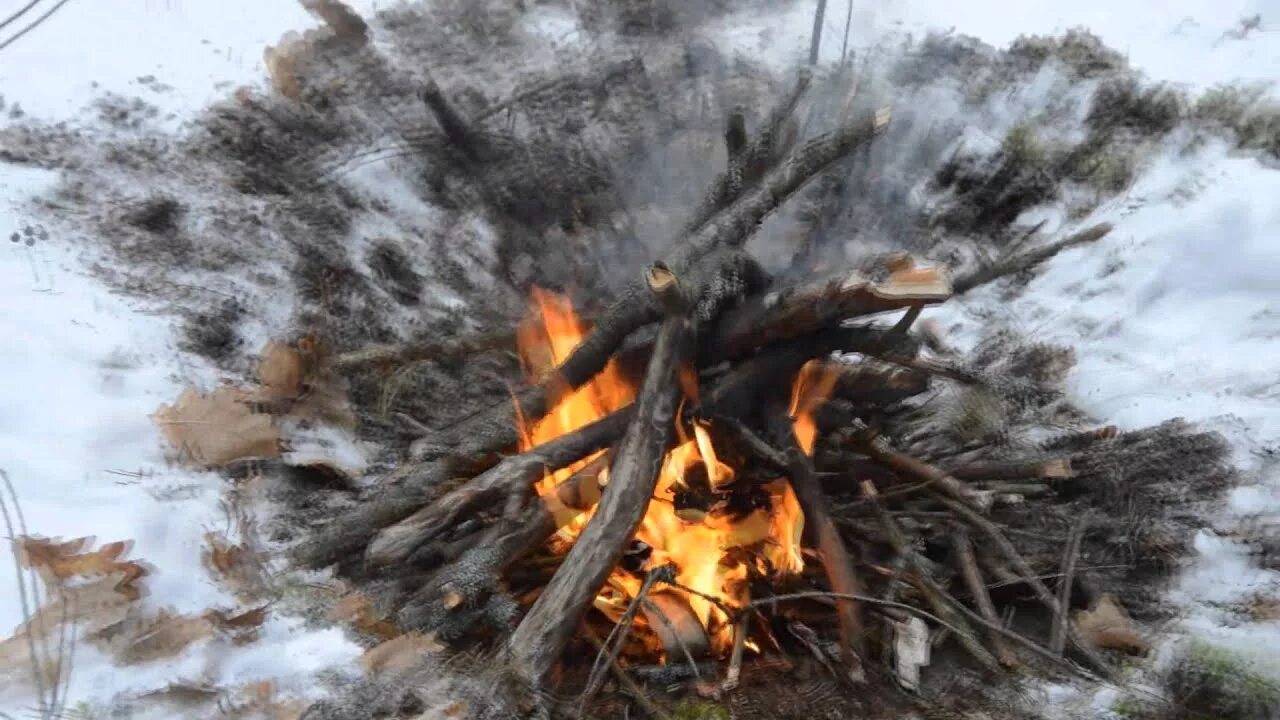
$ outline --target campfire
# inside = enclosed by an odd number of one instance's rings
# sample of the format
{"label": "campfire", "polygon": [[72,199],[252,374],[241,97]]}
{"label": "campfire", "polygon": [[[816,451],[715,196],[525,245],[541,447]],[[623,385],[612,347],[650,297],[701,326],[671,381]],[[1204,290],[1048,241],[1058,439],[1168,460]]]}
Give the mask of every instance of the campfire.
{"label": "campfire", "polygon": [[[524,368],[509,396],[423,436],[394,475],[297,546],[293,557],[306,567],[337,567],[374,597],[380,634],[422,633],[458,649],[495,648],[500,668],[532,688],[578,682],[585,700],[598,693],[608,672],[637,699],[643,678],[697,682],[701,692],[731,692],[755,662],[812,660],[837,682],[863,683],[887,675],[916,690],[935,650],[981,673],[997,674],[1032,663],[1049,671],[1111,677],[1113,653],[1146,650],[1120,602],[1108,590],[1161,567],[1187,534],[1162,518],[1181,487],[1218,487],[1225,479],[1222,439],[1175,423],[1126,433],[1094,426],[1063,403],[1060,387],[1071,352],[1004,338],[966,359],[920,318],[927,308],[994,281],[1029,271],[1064,249],[1096,241],[1111,230],[1105,223],[957,269],[898,253],[876,256],[855,269],[790,286],[779,284],[742,248],[762,220],[813,179],[885,131],[890,111],[842,114],[843,125],[799,143],[791,117],[810,80],[805,74],[748,138],[739,115],[727,122],[728,163],[662,259],[647,265],[605,308],[579,314],[565,295],[534,288],[528,317],[514,329],[403,346],[353,349],[324,364],[341,373],[429,360],[455,361],[512,348]],[[480,177],[504,156],[431,85],[424,97],[469,176]],[[1146,514],[1140,522],[1107,514],[1117,505]]]}
{"label": "campfire", "polygon": [[[663,458],[654,492],[626,555],[630,564],[615,567],[593,606],[616,623],[639,597],[645,572],[669,565],[676,590],[668,609],[683,601],[703,633],[698,633],[689,622],[679,625],[689,636],[678,640],[705,649],[709,640],[716,653],[728,653],[733,643],[732,623],[722,607],[741,608],[749,602],[748,576],[779,577],[798,574],[804,566],[799,543],[805,519],[790,484],[779,478],[753,484],[717,454],[713,421],[691,420],[678,413],[672,430],[677,442]],[[563,555],[590,520],[609,477],[610,450],[605,449],[559,469],[549,470],[534,486],[558,527],[552,545]],[[541,421],[520,423],[520,449],[526,452],[618,411],[635,400],[636,386],[612,360],[594,379],[565,396]],[[536,290],[534,319],[520,332],[520,352],[531,381],[565,361],[588,333],[565,298]],[[814,363],[806,365],[795,381],[790,414],[800,446],[811,452],[815,433],[813,410],[834,385],[835,375]],[[681,409],[691,407],[698,401],[696,381],[682,383]]]}

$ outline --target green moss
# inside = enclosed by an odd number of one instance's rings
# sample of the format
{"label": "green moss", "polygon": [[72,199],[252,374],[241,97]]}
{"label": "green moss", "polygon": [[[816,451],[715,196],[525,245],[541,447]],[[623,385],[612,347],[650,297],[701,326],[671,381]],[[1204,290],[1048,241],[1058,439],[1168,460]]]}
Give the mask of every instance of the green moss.
{"label": "green moss", "polygon": [[712,703],[687,700],[676,706],[673,715],[674,720],[731,720],[731,713],[724,706]]}
{"label": "green moss", "polygon": [[1280,714],[1280,682],[1274,679],[1275,667],[1267,674],[1254,662],[1234,652],[1199,641],[1193,641],[1183,652],[1166,678],[1166,688],[1168,696],[1180,716],[1191,718],[1206,717],[1218,720],[1268,720]]}

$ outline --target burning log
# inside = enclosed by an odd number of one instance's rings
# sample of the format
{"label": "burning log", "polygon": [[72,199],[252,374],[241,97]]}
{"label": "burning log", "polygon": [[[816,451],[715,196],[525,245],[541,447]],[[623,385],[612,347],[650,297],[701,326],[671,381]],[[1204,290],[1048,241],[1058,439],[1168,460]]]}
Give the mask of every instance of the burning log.
{"label": "burning log", "polygon": [[[294,559],[308,567],[323,567],[362,550],[376,536],[373,547],[368,550],[368,561],[375,566],[404,560],[417,547],[428,541],[466,510],[486,499],[525,488],[544,473],[547,467],[560,467],[606,447],[620,437],[635,411],[631,409],[623,409],[584,428],[578,432],[558,438],[525,454],[510,457],[484,474],[466,483],[433,503],[429,494],[448,477],[446,466],[438,462],[415,468],[414,472],[332,524],[322,534],[294,551]],[[381,529],[401,523],[381,533]]]}
{"label": "burning log", "polygon": [[533,686],[542,685],[582,617],[621,556],[624,546],[636,532],[653,491],[673,428],[679,386],[676,375],[688,349],[689,319],[683,312],[686,302],[675,273],[661,265],[651,268],[645,283],[667,313],[636,404],[635,416],[622,439],[610,472],[610,482],[593,516],[556,573],[508,641],[506,650],[514,669]]}
{"label": "burning log", "polygon": [[[862,585],[857,576],[853,559],[850,555],[831,516],[827,511],[828,501],[816,476],[806,448],[802,447],[803,439],[797,438],[790,417],[775,415],[771,424],[775,433],[783,443],[783,451],[791,482],[804,513],[806,525],[810,528],[829,583],[833,592],[848,596],[857,596],[861,591]],[[866,652],[861,611],[857,602],[846,597],[837,600],[842,655],[850,679],[857,683],[866,680],[862,662]]]}

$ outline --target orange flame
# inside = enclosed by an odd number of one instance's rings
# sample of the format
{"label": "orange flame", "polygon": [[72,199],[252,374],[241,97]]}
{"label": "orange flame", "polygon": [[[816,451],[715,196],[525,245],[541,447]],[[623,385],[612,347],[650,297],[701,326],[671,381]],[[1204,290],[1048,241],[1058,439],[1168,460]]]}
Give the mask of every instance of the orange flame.
{"label": "orange flame", "polygon": [[[676,582],[694,591],[686,596],[690,607],[703,625],[718,652],[727,652],[732,644],[731,619],[717,603],[740,608],[749,602],[747,557],[755,557],[754,567],[792,575],[804,569],[800,545],[804,516],[788,481],[776,480],[763,487],[770,497],[769,507],[738,516],[713,506],[704,513],[678,515],[675,500],[693,471],[705,476],[712,494],[734,482],[736,471],[718,457],[709,428],[694,422],[691,436],[677,423],[678,445],[665,457],[656,488],[635,538],[651,548],[647,569],[670,564],[676,568]],[[634,401],[636,389],[613,360],[590,383],[562,397],[544,418],[529,424],[517,413],[522,451],[578,429]],[[543,376],[567,358],[589,331],[565,298],[544,290],[533,291],[533,317],[519,331],[520,354],[526,373],[534,377]],[[535,488],[562,525],[553,548],[564,552],[580,533],[595,510],[568,509],[557,497],[557,487],[599,457],[600,453],[564,468],[548,471]],[[811,452],[815,431],[810,412],[834,386],[835,379],[807,366],[797,379],[791,410],[796,419],[795,432],[806,452]],[[596,608],[616,621],[639,591],[643,579],[618,567],[595,600]],[[686,397],[696,391],[696,377],[690,368],[681,372],[681,385]],[[599,483],[608,482],[606,469]]]}
{"label": "orange flame", "polygon": [[806,454],[812,455],[817,429],[813,413],[832,393],[839,378],[839,372],[833,365],[815,360],[807,363],[802,367],[793,386],[789,414],[794,420],[794,430],[797,441]]}

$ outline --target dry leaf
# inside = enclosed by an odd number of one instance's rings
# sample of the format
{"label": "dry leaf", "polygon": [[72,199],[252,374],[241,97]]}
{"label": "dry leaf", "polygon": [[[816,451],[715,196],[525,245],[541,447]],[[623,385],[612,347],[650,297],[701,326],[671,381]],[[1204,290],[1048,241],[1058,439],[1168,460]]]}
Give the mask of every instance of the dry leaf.
{"label": "dry leaf", "polygon": [[127,664],[139,664],[174,657],[193,644],[212,637],[213,624],[205,617],[177,616],[161,611],[154,619],[139,622],[133,627],[122,629],[121,633],[116,633],[109,644],[117,648],[113,654],[118,661]]}
{"label": "dry leaf", "polygon": [[271,400],[296,399],[302,392],[304,379],[307,373],[307,361],[303,354],[285,343],[272,340],[263,348],[258,368],[258,379],[263,388],[265,397]]}
{"label": "dry leaf", "polygon": [[211,532],[204,535],[208,546],[203,555],[204,565],[211,576],[242,599],[248,601],[261,596],[265,592],[266,582],[261,564],[253,551],[243,545],[233,544],[220,534]]}
{"label": "dry leaf", "polygon": [[1134,631],[1132,623],[1124,609],[1112,595],[1107,594],[1102,596],[1090,610],[1076,612],[1076,622],[1081,634],[1088,643],[1094,647],[1118,650],[1131,654],[1145,654],[1150,646]]}
{"label": "dry leaf", "polygon": [[408,633],[389,640],[367,651],[360,659],[361,666],[370,674],[392,674],[406,671],[415,667],[423,656],[441,651],[445,648],[431,636],[414,633]]}
{"label": "dry leaf", "polygon": [[136,582],[148,573],[146,568],[137,562],[121,560],[131,547],[131,541],[120,541],[106,544],[94,552],[80,552],[87,546],[92,545],[93,538],[79,538],[65,542],[37,537],[24,537],[19,540],[20,559],[25,567],[34,568],[48,588],[61,586],[67,579],[104,576],[111,576],[115,578],[114,590],[129,600],[139,599],[141,591]]}
{"label": "dry leaf", "polygon": [[239,690],[233,707],[227,708],[238,718],[260,718],[264,720],[298,720],[306,710],[307,704],[300,700],[279,698],[277,688],[273,680],[263,680],[250,683]]}
{"label": "dry leaf", "polygon": [[259,638],[261,626],[266,622],[268,606],[263,606],[233,615],[220,610],[210,610],[203,615],[211,624],[215,628],[229,639],[236,645],[244,645],[255,641]]}
{"label": "dry leaf", "polygon": [[235,460],[278,457],[281,451],[279,433],[270,416],[254,413],[242,400],[245,394],[225,385],[207,396],[191,388],[186,389],[172,406],[162,404],[153,417],[170,443],[181,452],[183,460],[207,468],[219,467]]}
{"label": "dry leaf", "polygon": [[291,31],[283,35],[277,46],[269,46],[264,49],[263,59],[274,87],[285,97],[296,100],[300,97],[302,88],[297,73],[299,59],[304,53],[303,37],[296,32]]}
{"label": "dry leaf", "polygon": [[353,592],[343,597],[329,613],[329,618],[335,621],[349,623],[359,631],[379,638],[383,640],[389,640],[401,634],[397,627],[387,619],[378,616],[367,597],[359,593]]}
{"label": "dry leaf", "polygon": [[348,382],[330,369],[316,374],[308,385],[308,390],[293,406],[288,414],[290,418],[315,422],[353,431],[358,423],[349,399],[347,390]]}

